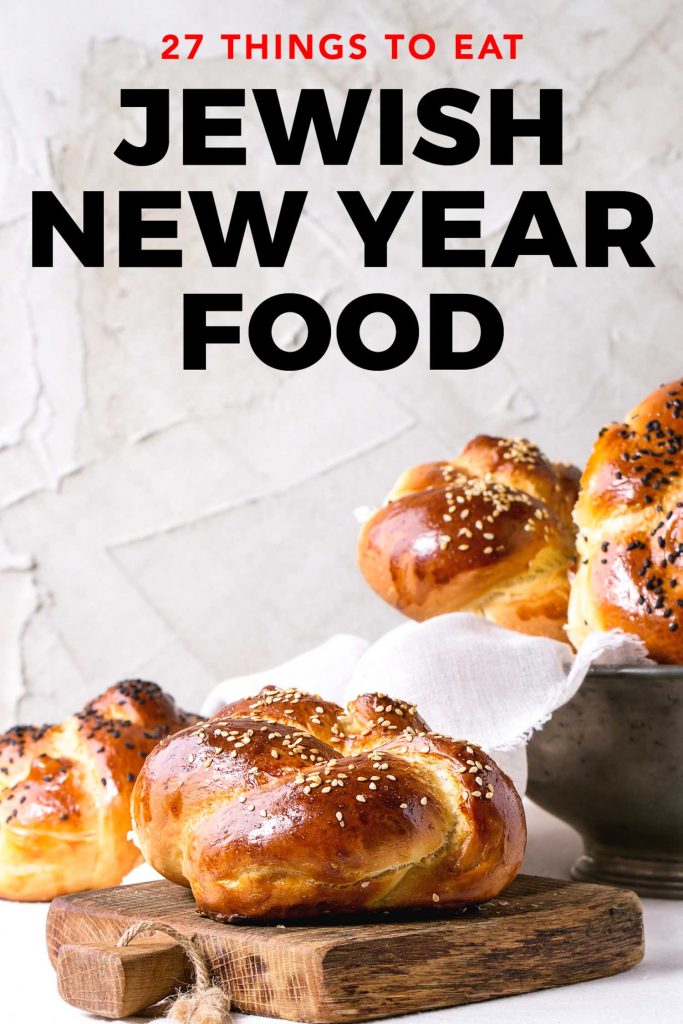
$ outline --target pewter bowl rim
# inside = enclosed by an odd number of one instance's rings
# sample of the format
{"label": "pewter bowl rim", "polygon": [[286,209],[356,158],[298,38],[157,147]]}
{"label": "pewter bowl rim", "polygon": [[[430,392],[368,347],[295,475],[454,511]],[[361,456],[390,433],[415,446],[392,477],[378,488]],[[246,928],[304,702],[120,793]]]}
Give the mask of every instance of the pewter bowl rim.
{"label": "pewter bowl rim", "polygon": [[614,677],[632,679],[670,679],[675,682],[683,682],[683,665],[659,665],[623,666],[592,666],[587,673],[588,677],[595,678]]}

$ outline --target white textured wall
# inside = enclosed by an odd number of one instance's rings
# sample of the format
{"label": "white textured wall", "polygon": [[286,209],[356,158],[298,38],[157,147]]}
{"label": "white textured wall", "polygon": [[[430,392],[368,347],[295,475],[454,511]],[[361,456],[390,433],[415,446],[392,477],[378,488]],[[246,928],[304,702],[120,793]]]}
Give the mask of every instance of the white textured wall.
{"label": "white textured wall", "polygon": [[[680,271],[683,18],[676,0],[559,2],[289,3],[47,3],[3,1],[0,40],[0,291],[3,368],[0,402],[0,720],[61,715],[112,680],[131,674],[157,679],[190,705],[219,676],[265,666],[343,629],[375,635],[398,619],[367,591],[355,568],[353,507],[379,500],[398,472],[411,462],[450,455],[476,431],[528,434],[554,456],[582,461],[601,422],[618,417],[655,383],[681,374],[680,313],[683,291]],[[248,168],[181,168],[177,132],[167,161],[149,170],[126,167],[111,155],[121,136],[134,130],[135,114],[117,107],[121,86],[278,86],[285,101],[301,86],[324,86],[334,99],[350,86],[404,86],[407,102],[444,83],[483,93],[476,120],[486,137],[487,89],[514,86],[519,107],[532,115],[539,85],[565,89],[565,166],[539,169],[536,141],[518,142],[515,167],[488,169],[486,141],[477,160],[458,169],[440,169],[412,160],[403,168],[377,168],[373,104],[367,131],[350,167],[320,170],[314,147],[302,168],[276,168],[263,145],[253,104],[246,108],[244,136],[253,158]],[[354,369],[331,351],[316,368],[288,376],[262,366],[246,344],[210,351],[207,373],[182,371],[180,296],[183,290],[243,291],[247,308],[266,295],[285,289],[311,291],[334,314],[349,297],[374,289],[400,292],[424,310],[429,291],[479,291],[498,304],[507,325],[503,351],[488,367],[465,373],[429,372],[424,347],[403,368],[376,375]],[[361,247],[334,197],[343,188],[360,188],[377,206],[391,188],[486,188],[483,234],[491,255],[521,189],[548,188],[579,258],[583,247],[583,195],[586,189],[632,189],[646,194],[655,208],[655,228],[649,243],[656,269],[554,269],[532,257],[511,270],[420,270],[418,203],[390,246],[390,268],[363,271]],[[190,216],[180,221],[186,264],[182,270],[118,270],[115,265],[116,190],[153,187],[214,189],[227,205],[238,188],[261,188],[276,209],[284,187],[309,188],[308,207],[286,269],[257,271],[249,252],[236,271],[211,270]],[[366,32],[376,53],[384,31],[525,32],[518,62],[453,64],[446,53],[434,62],[393,65],[382,57],[361,63],[228,64],[215,45],[195,64],[161,64],[158,41],[167,32],[267,30]],[[78,210],[83,188],[108,191],[108,266],[84,271],[61,249],[55,269],[30,269],[30,190],[54,189]]]}

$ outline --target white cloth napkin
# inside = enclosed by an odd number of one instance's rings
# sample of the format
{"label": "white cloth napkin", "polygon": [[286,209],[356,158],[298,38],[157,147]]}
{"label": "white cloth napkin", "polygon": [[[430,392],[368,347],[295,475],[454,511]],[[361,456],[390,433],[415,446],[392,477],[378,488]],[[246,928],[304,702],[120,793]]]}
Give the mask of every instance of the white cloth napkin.
{"label": "white cloth napkin", "polygon": [[648,661],[644,646],[638,638],[616,631],[591,633],[576,656],[568,644],[506,630],[479,616],[454,612],[420,623],[408,622],[385,634],[372,645],[358,637],[341,634],[280,666],[256,674],[229,679],[218,685],[205,700],[202,711],[207,717],[235,699],[257,693],[264,685],[293,686],[343,704],[363,692],[381,692],[416,704],[432,729],[472,741],[483,747],[513,779],[522,793],[526,787],[526,743],[530,735],[576,692],[592,664],[642,664]]}

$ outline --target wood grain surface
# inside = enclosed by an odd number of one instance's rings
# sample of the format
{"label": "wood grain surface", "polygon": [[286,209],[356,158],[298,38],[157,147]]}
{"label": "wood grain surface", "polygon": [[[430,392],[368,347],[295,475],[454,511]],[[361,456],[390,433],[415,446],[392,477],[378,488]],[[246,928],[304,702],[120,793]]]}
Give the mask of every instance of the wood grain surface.
{"label": "wood grain surface", "polygon": [[230,990],[235,1008],[248,1012],[307,1022],[361,1021],[500,997],[612,975],[638,964],[643,954],[642,913],[636,894],[615,888],[520,875],[503,895],[478,908],[457,914],[437,911],[410,917],[395,914],[297,925],[225,925],[198,916],[190,891],[163,881],[60,897],[52,903],[47,922],[48,951],[58,973],[60,994],[75,1006],[113,1018],[139,1011],[190,980],[189,964],[179,947],[166,938],[141,938],[125,949],[111,949],[127,927],[143,919],[162,922],[193,938],[208,960],[216,982]]}
{"label": "wood grain surface", "polygon": [[136,1013],[156,1003],[178,988],[186,986],[193,980],[191,967],[182,948],[170,939],[151,937],[121,949],[105,945],[63,945],[59,951],[57,965],[58,987],[60,995],[70,1004],[108,1018],[119,1019]]}

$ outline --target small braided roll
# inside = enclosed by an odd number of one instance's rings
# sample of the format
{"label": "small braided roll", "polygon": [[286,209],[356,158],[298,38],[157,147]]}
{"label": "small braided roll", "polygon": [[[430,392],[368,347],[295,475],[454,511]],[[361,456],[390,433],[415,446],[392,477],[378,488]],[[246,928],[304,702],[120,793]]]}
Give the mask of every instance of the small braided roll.
{"label": "small braided roll", "polygon": [[510,883],[521,866],[527,835],[521,801],[509,778],[477,746],[431,732],[414,707],[380,694],[364,694],[344,708],[308,693],[266,687],[258,696],[238,701],[212,718],[161,742],[147,760],[133,791],[132,810],[137,839],[149,863],[170,880],[191,887],[200,912],[223,922],[243,918],[283,919],[389,908],[460,907],[492,898]]}
{"label": "small braided roll", "polygon": [[612,423],[601,431],[581,479],[581,490],[574,514],[578,530],[578,569],[572,584],[568,633],[577,649],[590,631],[618,628],[641,637],[654,661],[683,665],[683,380],[661,386],[646,398],[620,423]]}
{"label": "small braided roll", "polygon": [[400,477],[381,508],[364,523],[358,541],[358,563],[367,582],[387,602],[417,621],[456,610],[478,613],[507,628],[566,641],[565,629],[569,596],[569,570],[574,566],[575,530],[571,515],[578,489],[579,471],[574,467],[548,461],[536,446],[525,440],[480,436],[471,441],[454,461],[429,463],[411,469]]}
{"label": "small braided roll", "polygon": [[25,901],[49,900],[64,893],[116,885],[141,859],[139,851],[127,836],[131,828],[129,804],[133,785],[146,757],[160,739],[198,719],[185,713],[155,684],[131,679],[113,686],[59,726],[16,726],[0,736],[0,898]]}

